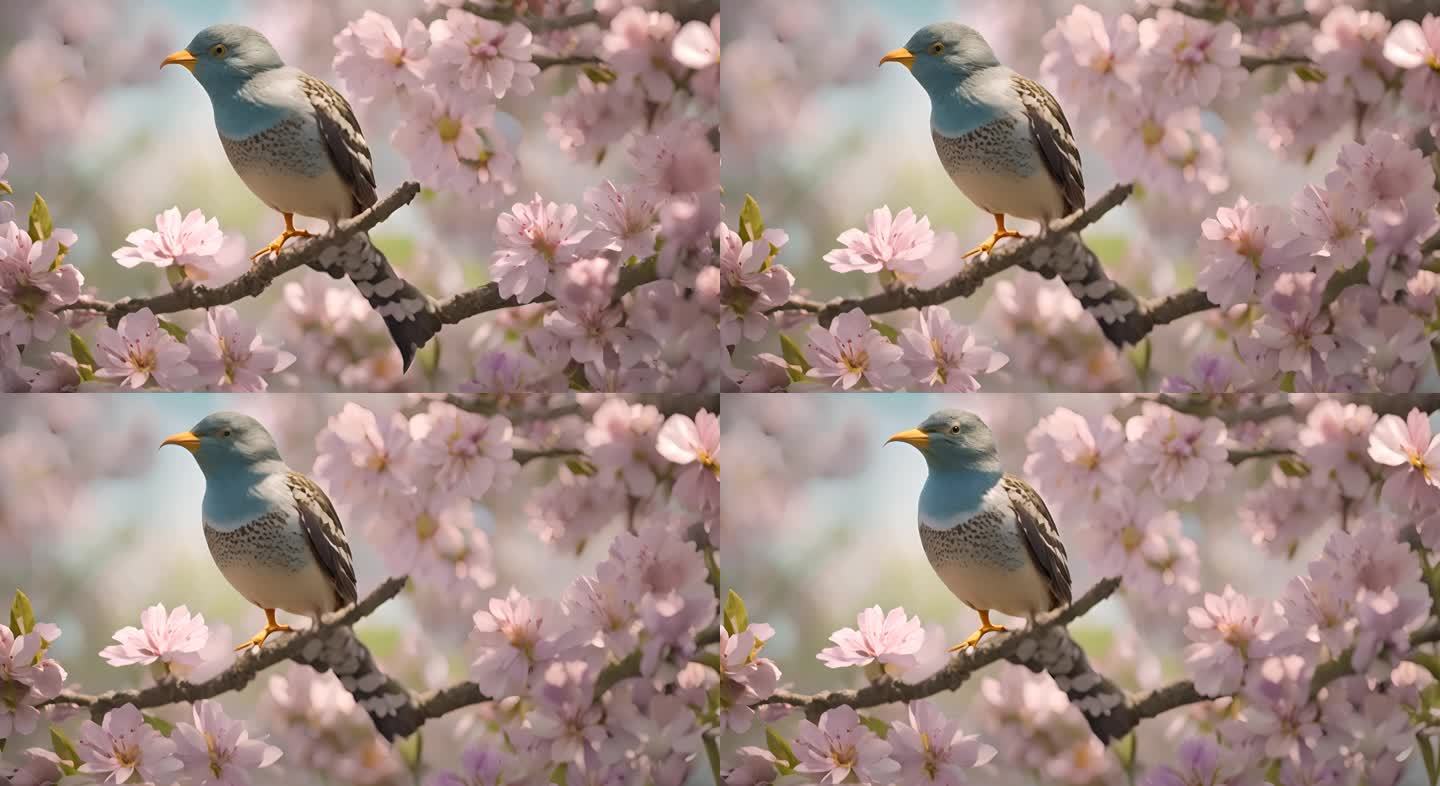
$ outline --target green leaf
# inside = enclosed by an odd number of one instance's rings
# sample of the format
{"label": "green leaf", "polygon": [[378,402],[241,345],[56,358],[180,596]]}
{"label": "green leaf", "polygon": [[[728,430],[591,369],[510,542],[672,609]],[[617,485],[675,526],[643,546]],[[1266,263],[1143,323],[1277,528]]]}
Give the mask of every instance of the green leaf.
{"label": "green leaf", "polygon": [[13,189],[7,181],[0,180],[0,194],[13,194]]}
{"label": "green leaf", "polygon": [[559,764],[552,772],[550,782],[558,786],[566,786],[567,780],[566,776],[567,768],[567,764]]}
{"label": "green leaf", "polygon": [[15,636],[25,635],[34,629],[36,620],[31,602],[24,592],[17,588],[10,612],[10,628]]}
{"label": "green leaf", "polygon": [[791,381],[798,382],[805,379],[805,374],[811,367],[798,344],[788,335],[781,333],[780,340],[782,355],[787,364],[795,368],[790,369]]}
{"label": "green leaf", "polygon": [[702,737],[705,746],[706,752],[714,782],[718,786],[722,786],[723,783],[720,772],[720,757],[717,740],[714,735],[706,734]]}
{"label": "green leaf", "polygon": [[731,635],[737,635],[748,627],[748,613],[743,598],[731,588],[728,593],[724,607],[724,620],[727,629]]}
{"label": "green leaf", "polygon": [[771,727],[767,725],[764,730],[768,749],[777,759],[793,767],[799,764],[798,757],[794,752],[788,741]]}
{"label": "green leaf", "polygon": [[1323,71],[1311,64],[1300,64],[1295,67],[1294,71],[1303,81],[1315,83],[1324,82],[1326,79],[1326,75]]}
{"label": "green leaf", "polygon": [[1153,358],[1153,345],[1148,337],[1131,349],[1127,353],[1136,371],[1137,377],[1143,380],[1149,376]]}
{"label": "green leaf", "polygon": [[1440,680],[1440,656],[1432,653],[1418,653],[1408,656],[1408,660],[1421,666],[1426,669],[1438,680]]}
{"label": "green leaf", "polygon": [[433,378],[439,367],[441,359],[441,342],[437,339],[429,342],[426,347],[422,349],[419,355],[420,364],[425,376]]}
{"label": "green leaf", "polygon": [[1295,372],[1291,371],[1285,373],[1282,377],[1280,385],[1280,389],[1284,392],[1289,393],[1294,393],[1296,376]]}
{"label": "green leaf", "polygon": [[53,223],[48,206],[40,194],[36,193],[29,216],[29,234],[33,242],[40,242],[50,237],[53,233]]}
{"label": "green leaf", "polygon": [[595,467],[583,458],[570,458],[565,461],[565,465],[574,475],[585,477],[592,476],[597,473]]}
{"label": "green leaf", "polygon": [[77,332],[69,331],[69,339],[72,355],[80,366],[87,366],[92,369],[96,366],[96,362],[84,339]]}
{"label": "green leaf", "polygon": [[883,739],[887,737],[889,730],[889,724],[880,719],[868,716],[862,715],[859,717],[864,725],[865,725]]}
{"label": "green leaf", "polygon": [[871,327],[878,331],[886,338],[892,342],[897,342],[899,337],[899,331],[893,327],[874,319],[870,320]]}
{"label": "green leaf", "polygon": [[159,326],[163,329],[178,341],[184,343],[186,339],[187,331],[174,323],[164,319],[158,319]]}
{"label": "green leaf", "polygon": [[1429,783],[1434,786],[1440,778],[1440,762],[1437,762],[1437,756],[1430,739],[1423,730],[1416,733],[1417,745],[1420,749]]}
{"label": "green leaf", "polygon": [[58,726],[50,725],[50,735],[53,751],[61,760],[69,762],[73,765],[78,765],[81,760],[71,741]]}
{"label": "green leaf", "polygon": [[581,70],[593,83],[600,84],[606,84],[615,81],[617,75],[610,69],[600,65],[584,65]]}
{"label": "green leaf", "polygon": [[757,202],[752,195],[747,194],[741,209],[738,231],[742,243],[756,241],[763,233],[765,228],[760,208]]}
{"label": "green leaf", "polygon": [[1293,457],[1286,456],[1279,459],[1277,463],[1282,472],[1287,476],[1295,478],[1303,478],[1308,476],[1311,471],[1308,465],[1304,462]]}
{"label": "green leaf", "polygon": [[174,724],[159,717],[151,714],[143,714],[142,717],[146,723],[164,735],[169,736],[174,728]]}
{"label": "green leaf", "polygon": [[421,769],[423,753],[423,736],[421,730],[417,730],[415,733],[395,743],[395,747],[412,773],[418,773]]}

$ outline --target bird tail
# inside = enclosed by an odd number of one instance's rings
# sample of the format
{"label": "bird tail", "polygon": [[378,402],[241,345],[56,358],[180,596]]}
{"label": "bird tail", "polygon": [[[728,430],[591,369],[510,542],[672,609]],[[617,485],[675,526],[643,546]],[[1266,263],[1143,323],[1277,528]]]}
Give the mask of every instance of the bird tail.
{"label": "bird tail", "polygon": [[312,642],[305,647],[298,659],[320,672],[332,670],[371,719],[377,731],[389,741],[412,734],[424,723],[424,719],[405,688],[381,671],[367,647],[356,637],[352,629],[340,625],[319,641]]}
{"label": "bird tail", "polygon": [[401,277],[365,233],[358,233],[343,247],[326,249],[318,261],[318,267],[336,278],[348,276],[373,309],[382,316],[392,339],[402,355],[403,369],[408,370],[416,354],[443,326],[433,300]]}
{"label": "bird tail", "polygon": [[[1048,672],[1058,686],[1081,712],[1096,737],[1105,745],[1124,736],[1135,726],[1134,711],[1121,688],[1092,668],[1084,651],[1069,635],[1065,628],[1056,626],[1046,629],[1041,635],[1026,642],[1012,660],[1037,673]],[[1032,642],[1036,648],[1030,650]]]}
{"label": "bird tail", "polygon": [[1136,297],[1123,286],[1106,275],[1094,253],[1082,242],[1077,234],[1070,234],[1050,249],[1043,250],[1026,266],[1047,278],[1059,278],[1094,319],[1107,339],[1118,348],[1137,343],[1150,331],[1138,309],[1139,303]]}

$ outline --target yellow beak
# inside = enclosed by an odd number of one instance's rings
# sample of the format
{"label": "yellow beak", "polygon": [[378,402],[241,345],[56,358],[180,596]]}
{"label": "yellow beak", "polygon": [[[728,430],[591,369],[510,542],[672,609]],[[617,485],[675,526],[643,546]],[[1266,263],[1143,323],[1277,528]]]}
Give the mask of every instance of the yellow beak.
{"label": "yellow beak", "polygon": [[170,445],[178,445],[185,448],[193,453],[197,452],[200,445],[200,437],[188,431],[175,434],[168,437],[163,441],[161,446]]}
{"label": "yellow beak", "polygon": [[887,62],[898,62],[910,69],[916,57],[908,49],[901,47],[887,53],[880,61],[881,66]]}
{"label": "yellow beak", "polygon": [[929,445],[930,439],[928,434],[918,429],[909,429],[892,435],[886,442],[887,445],[891,442],[903,442],[909,444],[923,450]]}
{"label": "yellow beak", "polygon": [[166,57],[162,63],[162,68],[167,65],[176,64],[182,65],[193,73],[197,60],[195,56],[186,50],[180,50]]}

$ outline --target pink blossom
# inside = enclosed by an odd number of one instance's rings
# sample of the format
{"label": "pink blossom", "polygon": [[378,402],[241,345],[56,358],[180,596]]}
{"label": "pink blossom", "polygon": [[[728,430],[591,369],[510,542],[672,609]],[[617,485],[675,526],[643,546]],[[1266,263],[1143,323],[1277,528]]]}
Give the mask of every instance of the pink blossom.
{"label": "pink blossom", "polygon": [[858,307],[835,317],[828,330],[818,326],[811,327],[807,335],[806,356],[813,366],[806,374],[815,379],[835,379],[831,386],[850,390],[862,381],[879,391],[898,387],[908,377],[908,371],[902,360],[903,351],[871,326],[870,320]]}
{"label": "pink blossom", "polygon": [[1346,189],[1337,172],[1327,178],[1327,187],[1307,186],[1292,204],[1294,224],[1300,236],[1311,243],[1317,253],[1314,260],[1323,279],[1338,270],[1351,267],[1364,256],[1364,209],[1352,190]]}
{"label": "pink blossom", "polygon": [[404,415],[394,411],[383,420],[371,410],[348,401],[337,415],[331,416],[316,439],[317,456],[314,465],[314,475],[323,481],[339,503],[355,510],[378,507],[413,493],[410,423]]}
{"label": "pink blossom", "polygon": [[1150,769],[1140,781],[1141,786],[1259,786],[1260,782],[1246,756],[1223,751],[1211,737],[1190,737],[1180,744],[1177,754],[1176,766],[1163,765]]}
{"label": "pink blossom", "polygon": [[1299,434],[1300,453],[1311,469],[1311,483],[1322,486],[1336,485],[1346,497],[1357,499],[1365,495],[1370,487],[1370,466],[1366,460],[1371,434],[1378,418],[1371,408],[1362,404],[1344,403],[1327,399],[1317,403],[1306,416],[1306,424]]}
{"label": "pink blossom", "polygon": [[546,291],[553,274],[561,267],[574,261],[586,233],[576,229],[578,210],[574,205],[546,202],[537,193],[530,203],[515,203],[510,212],[500,214],[496,222],[501,248],[496,253],[491,269],[502,297],[513,298],[519,303],[528,303]]}
{"label": "pink blossom", "polygon": [[603,185],[586,191],[583,199],[586,216],[595,226],[587,238],[587,244],[596,249],[616,252],[616,257],[623,265],[633,257],[642,260],[654,255],[658,231],[657,218],[657,207],[647,196],[635,187],[618,188],[607,179]]}
{"label": "pink blossom", "polygon": [[783,265],[773,264],[773,259],[788,241],[788,235],[781,230],[767,228],[759,239],[742,243],[737,233],[722,224],[718,232],[720,249],[719,267],[722,279],[721,296],[725,308],[721,316],[721,339],[726,346],[736,346],[742,337],[753,341],[762,339],[768,332],[770,321],[766,314],[769,309],[788,301],[794,282],[794,274]]}
{"label": "pink blossom", "polygon": [[1352,115],[1343,101],[1337,101],[1325,85],[1302,79],[1298,74],[1289,74],[1282,89],[1265,95],[1261,100],[1261,107],[1255,117],[1258,135],[1268,149],[1294,161],[1308,161],[1320,146],[1328,142],[1341,127],[1350,121]]}
{"label": "pink blossom", "polygon": [[209,631],[201,614],[191,615],[186,606],[178,606],[167,614],[164,604],[156,604],[145,609],[141,615],[142,628],[124,627],[112,635],[118,644],[108,646],[98,653],[111,665],[117,667],[135,664],[150,664],[159,661],[169,670],[182,672],[199,665],[201,652],[209,639]]}
{"label": "pink blossom", "polygon": [[1397,70],[1384,56],[1387,35],[1391,23],[1379,12],[1358,10],[1342,3],[1328,12],[1321,21],[1319,29],[1312,42],[1316,64],[1326,76],[1325,87],[1335,96],[1370,103],[1380,102],[1387,89],[1386,83]]}
{"label": "pink blossom", "polygon": [[782,673],[772,660],[758,656],[764,645],[774,634],[773,627],[762,623],[751,623],[741,632],[731,634],[726,626],[721,626],[719,699],[721,703],[721,721],[724,728],[737,733],[743,733],[749,729],[755,714],[753,706],[774,693]]}
{"label": "pink blossom", "polygon": [[138,773],[145,782],[170,783],[184,764],[175,756],[176,745],[145,722],[140,711],[131,703],[105,713],[102,725],[86,719],[82,725],[78,751],[84,763],[79,768],[80,772],[105,776],[102,783],[118,785],[127,781],[133,773]]}
{"label": "pink blossom", "polygon": [[185,341],[191,353],[189,358],[197,370],[197,382],[218,390],[260,392],[269,388],[265,375],[283,371],[295,362],[294,355],[265,344],[253,326],[241,321],[237,311],[232,306],[218,306],[207,311],[206,325],[189,333]]}
{"label": "pink blossom", "polygon": [[1186,648],[1186,667],[1198,691],[1206,696],[1224,696],[1238,691],[1248,663],[1264,656],[1264,643],[1270,634],[1269,626],[1262,617],[1263,603],[1246,598],[1227,584],[1222,595],[1206,593],[1203,607],[1193,607],[1188,611],[1189,623],[1185,630],[1186,635],[1193,643]]}
{"label": "pink blossom", "polygon": [[10,223],[0,226],[0,336],[7,335],[12,343],[20,345],[53,339],[63,326],[59,308],[73,303],[80,297],[84,276],[71,264],[55,264],[60,242],[53,236],[40,243],[33,243],[27,232]]}
{"label": "pink blossom", "polygon": [[224,236],[215,217],[207,221],[199,209],[192,210],[182,218],[178,208],[173,207],[156,216],[156,230],[138,229],[128,235],[125,241],[131,245],[114,251],[112,257],[122,266],[132,268],[142,263],[148,263],[163,268],[174,265],[182,267],[187,278],[212,286],[221,266],[217,258],[224,243]]}
{"label": "pink blossom", "polygon": [[282,750],[259,739],[251,739],[242,722],[230,719],[217,701],[203,700],[192,706],[194,724],[183,722],[176,724],[173,736],[176,754],[183,766],[182,774],[196,779],[200,786],[248,786],[250,771],[270,766],[281,757]]}
{"label": "pink blossom", "polygon": [[428,62],[426,57],[430,44],[430,36],[423,22],[412,18],[407,25],[403,36],[388,17],[368,9],[360,18],[351,22],[335,36],[333,41],[336,51],[333,66],[351,99],[361,104],[380,98],[392,98],[401,93],[420,89],[426,76]]}
{"label": "pink blossom", "polygon": [[669,417],[658,434],[657,449],[662,456],[675,463],[687,466],[675,480],[675,496],[689,507],[702,512],[718,512],[720,499],[720,425],[718,417],[702,408],[696,414],[694,419],[678,414]]}
{"label": "pink blossom", "polygon": [[495,127],[495,112],[492,106],[478,106],[473,102],[450,102],[429,91],[411,94],[404,103],[408,116],[392,137],[393,144],[409,161],[411,172],[426,187],[459,195],[476,206],[491,207],[502,197],[514,194],[517,162],[505,139]]}
{"label": "pink blossom", "polygon": [[690,86],[695,93],[712,101],[718,99],[720,79],[720,13],[715,13],[708,24],[699,20],[689,21],[681,27],[673,42],[672,55],[677,62],[688,68],[694,69],[699,72],[691,77]]}
{"label": "pink blossom", "polygon": [[1118,104],[1098,121],[1096,140],[1120,178],[1135,181],[1189,203],[1198,204],[1225,190],[1229,183],[1222,149],[1217,139],[1204,128],[1199,111],[1193,108],[1170,112],[1151,101],[1125,101]]}
{"label": "pink blossom", "polygon": [[657,473],[664,464],[657,447],[662,421],[658,409],[648,404],[631,404],[621,399],[608,399],[595,411],[591,425],[586,429],[584,438],[592,460],[601,472],[618,480],[631,496],[646,497],[653,491],[657,480]]}
{"label": "pink blossom", "polygon": [[1024,463],[1025,473],[1055,505],[1074,506],[1081,512],[1093,510],[1112,497],[1114,489],[1126,487],[1126,478],[1133,472],[1127,458],[1125,429],[1113,415],[1087,418],[1063,406],[1043,417],[1028,434],[1025,445],[1030,452]]}
{"label": "pink blossom", "polygon": [[488,417],[466,411],[447,403],[433,401],[425,413],[413,416],[410,422],[412,443],[410,455],[417,468],[415,478],[429,476],[433,484],[429,493],[448,499],[457,497],[482,498],[492,487],[505,488],[520,468],[513,458],[512,438],[513,430],[510,421],[502,416]]}
{"label": "pink blossom", "polygon": [[1164,406],[1147,402],[1142,406],[1142,413],[1129,419],[1125,429],[1129,444],[1128,450],[1131,460],[1136,466],[1151,467],[1150,476],[1151,486],[1161,498],[1169,500],[1192,500],[1212,482],[1221,482],[1231,471],[1225,444],[1227,436],[1224,423],[1213,417],[1203,419],[1178,412]]}
{"label": "pink blossom", "polygon": [[1391,467],[1404,467],[1399,470],[1391,470],[1387,473],[1382,493],[1385,500],[1400,510],[1418,510],[1424,505],[1434,506],[1440,486],[1440,434],[1433,435],[1427,415],[1417,408],[1411,410],[1405,420],[1396,415],[1386,415],[1380,418],[1370,438],[1368,456],[1379,464]]}
{"label": "pink blossom", "polygon": [[995,373],[1009,361],[1008,356],[989,347],[979,345],[969,327],[955,323],[948,309],[942,306],[927,306],[921,311],[918,329],[907,328],[902,331],[900,343],[904,354],[903,359],[911,374],[924,389],[971,393],[981,390],[978,375]]}
{"label": "pink blossom", "polygon": [[122,317],[117,328],[101,327],[96,338],[96,346],[98,350],[96,376],[103,379],[119,379],[121,386],[136,389],[143,387],[152,377],[160,387],[170,389],[187,383],[196,373],[196,368],[186,361],[190,354],[189,349],[160,327],[159,320],[148,307]]}
{"label": "pink blossom", "polygon": [[1324,385],[1326,368],[1325,357],[1336,348],[1336,342],[1330,332],[1332,326],[1328,315],[1322,308],[1323,284],[1313,273],[1299,274],[1282,274],[1262,300],[1262,317],[1254,323],[1254,337],[1257,345],[1281,372],[1297,372],[1301,379],[1310,381],[1318,387]]}
{"label": "pink blossom", "polygon": [[43,716],[37,706],[59,695],[68,674],[53,658],[39,657],[48,643],[60,637],[59,629],[51,624],[38,625],[28,633],[18,636],[6,625],[0,623],[0,739],[33,733]]}
{"label": "pink blossom", "polygon": [[1188,16],[1167,8],[1160,8],[1154,17],[1138,22],[1138,35],[1141,48],[1139,81],[1147,87],[1146,95],[1174,109],[1208,105],[1218,97],[1232,95],[1248,75],[1240,61],[1241,32],[1235,24],[1227,21],[1214,24]]}
{"label": "pink blossom", "polygon": [[837,272],[858,271],[876,273],[887,270],[903,281],[913,281],[926,271],[926,260],[934,250],[935,238],[927,217],[916,217],[912,210],[906,207],[893,216],[888,205],[872,211],[867,220],[867,230],[848,229],[839,236],[838,240],[845,247],[830,251],[822,258]]}
{"label": "pink blossom", "polygon": [[823,712],[817,724],[803,719],[796,734],[794,749],[799,761],[796,772],[822,776],[818,782],[839,785],[853,773],[861,784],[887,784],[901,768],[890,756],[892,746],[862,724],[856,711],[847,704]]}
{"label": "pink blossom", "polygon": [[1371,209],[1378,207],[1397,209],[1402,207],[1403,201],[1418,191],[1430,190],[1432,180],[1422,153],[1391,131],[1373,130],[1366,136],[1363,143],[1349,142],[1343,145],[1337,159],[1337,166],[1357,203]]}
{"label": "pink blossom", "polygon": [[647,10],[638,6],[628,6],[614,16],[602,43],[608,61],[623,81],[634,84],[641,89],[649,100],[659,103],[667,102],[673,96],[680,65],[675,59],[672,49],[679,25],[669,14]]}
{"label": "pink blossom", "polygon": [[1130,14],[1122,14],[1108,19],[1086,5],[1076,5],[1042,38],[1045,54],[1040,68],[1068,106],[1109,106],[1119,101],[1132,99],[1137,90],[1139,47],[1138,23]]}
{"label": "pink blossom", "polygon": [[921,699],[909,703],[907,707],[908,721],[891,722],[889,740],[893,747],[893,756],[900,767],[899,782],[910,784],[935,784],[939,786],[961,786],[969,781],[969,769],[986,766],[997,754],[996,747],[980,742],[975,735],[965,735],[956,722],[950,720],[929,700]]}
{"label": "pink blossom", "polygon": [[512,588],[505,598],[491,598],[487,610],[476,612],[473,619],[476,633],[472,636],[478,655],[471,668],[473,678],[487,695],[506,696],[527,692],[531,677],[540,673],[544,665],[556,656],[558,648],[554,635],[561,625],[559,609],[551,602],[544,599],[533,601]]}
{"label": "pink blossom", "polygon": [[1433,117],[1440,113],[1440,16],[1428,13],[1420,23],[1407,19],[1396,22],[1387,37],[1384,48],[1384,56],[1391,64],[1406,70],[1402,96],[1416,112]]}
{"label": "pink blossom", "polygon": [[524,96],[534,91],[532,79],[540,73],[539,67],[531,62],[533,35],[529,29],[517,23],[503,24],[460,9],[450,9],[443,20],[436,20],[430,23],[431,48],[429,53],[431,64],[427,77],[446,98],[460,104],[473,99],[481,88],[498,100],[510,92]]}
{"label": "pink blossom", "polygon": [[1190,604],[1199,588],[1199,561],[1197,544],[1183,534],[1179,514],[1165,508],[1154,494],[1115,493],[1111,492],[1101,499],[1102,505],[1094,507],[1096,526],[1085,534],[1082,542],[1086,547],[1097,570],[1107,575],[1120,575],[1125,583],[1127,597],[1140,608],[1169,615],[1179,614]]}
{"label": "pink blossom", "polygon": [[16,786],[57,786],[66,775],[61,766],[61,760],[55,753],[43,748],[34,747],[24,750],[24,762],[18,765],[0,761],[0,778],[9,778],[6,782]]}
{"label": "pink blossom", "polygon": [[878,605],[863,610],[857,617],[858,629],[842,628],[831,634],[830,639],[836,646],[826,648],[817,655],[817,659],[831,669],[865,665],[877,662],[898,673],[916,665],[916,655],[924,644],[925,632],[919,617],[908,618],[902,606],[883,613]]}
{"label": "pink blossom", "polygon": [[1302,271],[1309,265],[1310,256],[1281,211],[1251,204],[1243,195],[1232,208],[1220,207],[1215,218],[1205,220],[1201,226],[1204,239],[1199,246],[1207,262],[1196,278],[1197,286],[1219,305],[1226,306],[1253,302],[1271,289],[1281,273]]}
{"label": "pink blossom", "polygon": [[[711,146],[707,127],[692,118],[681,117],[667,123],[652,134],[636,137],[628,149],[628,157],[635,168],[638,180],[653,191],[652,197],[659,199],[671,198],[666,207],[676,208],[680,203],[672,197],[714,193],[719,189],[720,160],[718,152]],[[718,215],[715,222],[703,226],[702,231],[708,234],[719,221]],[[662,208],[662,227],[666,213]]]}

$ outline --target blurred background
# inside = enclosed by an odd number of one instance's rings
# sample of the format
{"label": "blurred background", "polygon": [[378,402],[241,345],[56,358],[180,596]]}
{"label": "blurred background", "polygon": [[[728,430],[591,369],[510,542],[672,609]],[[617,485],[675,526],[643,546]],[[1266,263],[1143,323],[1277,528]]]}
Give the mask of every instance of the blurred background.
{"label": "blurred background", "polygon": [[[924,623],[926,635],[918,666],[900,677],[911,681],[934,672],[949,660],[946,650],[978,628],[978,616],[950,593],[927,562],[917,531],[917,504],[928,471],[922,455],[908,444],[884,444],[889,435],[917,426],[936,409],[959,408],[977,413],[994,431],[1004,471],[1026,477],[1027,437],[1041,419],[1063,407],[1096,419],[1112,412],[1121,424],[1140,411],[1135,397],[1118,395],[942,395],[893,393],[727,396],[721,445],[728,458],[722,492],[723,584],[743,596],[751,623],[769,623],[776,631],[762,652],[782,670],[781,689],[807,694],[865,685],[860,668],[831,669],[815,658],[838,628],[858,628],[856,616],[876,604],[883,614],[898,606]],[[1316,510],[1287,509],[1272,486],[1273,461],[1243,463],[1220,489],[1213,487],[1193,503],[1175,503],[1179,527],[1171,534],[1152,521],[1143,549],[1154,564],[1167,566],[1160,592],[1128,583],[1068,628],[1098,670],[1129,691],[1152,689],[1184,677],[1185,609],[1228,585],[1252,598],[1279,599],[1286,583],[1305,572],[1335,528]],[[1127,784],[1114,747],[1102,750],[1052,681],[1011,663],[987,665],[959,689],[930,697],[962,729],[1001,749],[1000,761],[1019,756],[1047,768],[1045,778],[1000,765],[975,772],[981,783]],[[1048,503],[1066,547],[1077,599],[1105,575],[1097,564],[1106,549],[1118,550],[1111,536],[1102,537],[1096,522],[1068,518],[1053,500]],[[1140,725],[1141,763],[1169,763],[1192,710],[1182,709]],[[1292,518],[1301,540],[1290,555],[1258,533],[1267,509]],[[765,744],[762,722],[727,742],[726,748]],[[1016,713],[1034,736],[1022,742],[995,719]],[[1294,424],[1281,417],[1265,425],[1274,439],[1294,435]],[[887,721],[904,718],[903,704],[865,711]],[[797,712],[777,728],[792,735]],[[1241,429],[1231,436],[1251,440],[1260,432]],[[1019,621],[998,614],[992,620],[1012,626]],[[1420,767],[1403,782],[1421,783]]]}
{"label": "blurred background", "polygon": [[[172,207],[217,219],[228,240],[220,260],[241,265],[280,232],[283,220],[254,197],[234,173],[218,140],[208,96],[185,69],[159,67],[166,55],[186,46],[198,30],[218,22],[244,23],[265,33],[285,61],[344,90],[332,69],[335,35],[369,9],[388,16],[402,29],[411,17],[441,18],[445,6],[411,0],[88,0],[83,4],[0,0],[0,151],[9,155],[8,179],[21,223],[36,191],[48,202],[56,226],[76,230],[80,242],[65,258],[83,272],[87,293],[109,300],[167,290],[163,271],[148,265],[124,269],[110,256],[137,227],[155,228],[156,215]],[[576,162],[549,135],[545,118],[552,99],[574,84],[576,69],[555,68],[537,78],[535,94],[500,101],[499,128],[518,149],[517,193],[488,207],[427,191],[372,232],[375,242],[408,279],[433,296],[442,297],[486,282],[496,215],[538,192],[555,202],[578,202],[584,191],[624,167],[625,155]],[[321,352],[296,351],[307,336],[281,298],[285,283],[303,284],[309,298],[352,285],[305,269],[292,272],[261,296],[234,304],[248,323],[260,322],[260,335],[302,357],[296,373]],[[354,106],[374,159],[378,193],[382,198],[414,175],[389,140],[404,118],[396,109]],[[306,389],[393,389],[401,384],[399,365],[392,366],[364,357],[351,364],[337,361],[319,377],[306,373]],[[503,328],[506,317],[494,315],[444,330],[438,361],[463,379],[472,371],[465,345]],[[389,341],[379,318],[367,321],[329,355],[382,353]],[[297,227],[319,229],[326,223],[297,219]],[[188,327],[192,314],[178,317]]]}
{"label": "blurred background", "polygon": [[[134,396],[58,395],[0,396],[0,590],[7,610],[15,588],[26,591],[40,621],[58,623],[63,633],[50,652],[68,671],[65,689],[88,693],[150,685],[146,666],[112,667],[97,655],[120,627],[140,625],[141,610],[158,603],[203,615],[211,635],[195,680],[220,672],[234,658],[230,648],[264,626],[264,614],[242,598],[222,577],[206,547],[199,510],[206,483],[192,455],[180,448],[158,449],[165,436],[188,429],[210,412],[230,409],[257,417],[272,433],[290,467],[312,474],[318,433],[350,402],[372,410],[384,424],[392,411],[423,410],[414,397],[391,395],[348,397],[277,394],[141,394]],[[470,661],[465,646],[475,610],[514,587],[527,594],[554,598],[604,556],[608,536],[583,550],[544,545],[534,528],[540,487],[555,477],[558,461],[529,462],[505,494],[490,493],[474,508],[476,535],[465,558],[477,576],[467,592],[410,587],[355,627],[385,670],[410,689],[423,691],[465,679]],[[411,783],[398,751],[380,741],[362,712],[357,718],[340,711],[348,694],[329,675],[319,679],[306,667],[284,664],[265,671],[243,691],[221,697],[227,713],[286,752],[277,766],[254,773],[256,783],[310,783],[314,767],[326,767],[326,744],[349,750],[329,763],[342,782]],[[391,575],[358,512],[347,515],[343,496],[331,493],[345,523],[362,599]],[[481,707],[473,712],[456,712],[425,726],[426,762],[452,765],[461,735],[489,711]],[[189,720],[188,704],[152,710],[164,719]],[[34,740],[9,739],[12,751],[43,743],[45,723]],[[279,620],[303,628],[309,621],[282,613]],[[275,697],[299,695],[289,706]],[[303,711],[298,721],[290,714],[296,705]]]}

